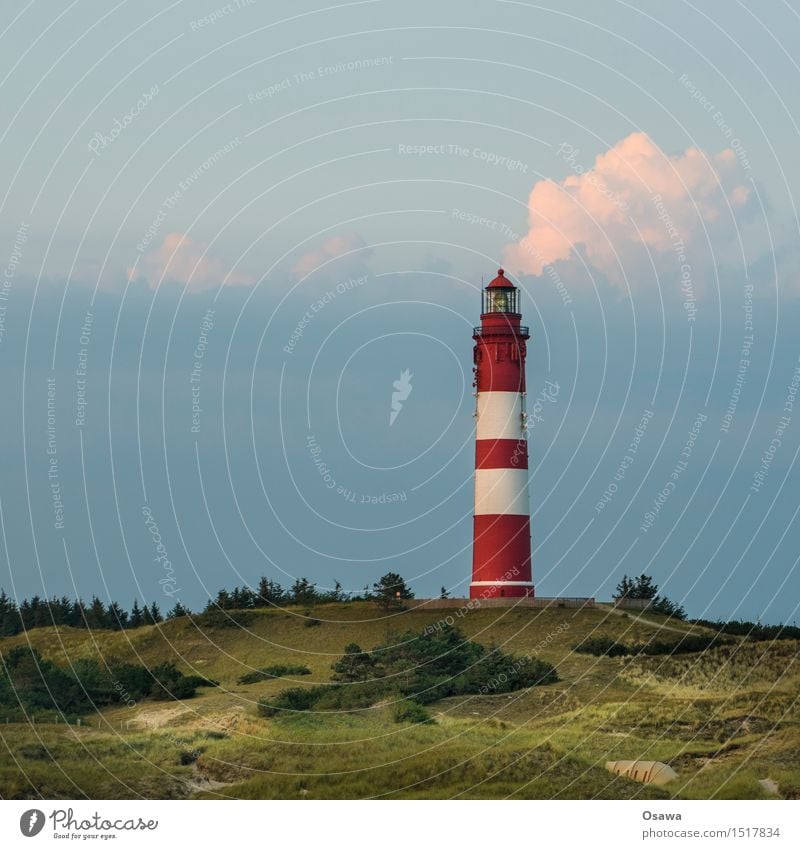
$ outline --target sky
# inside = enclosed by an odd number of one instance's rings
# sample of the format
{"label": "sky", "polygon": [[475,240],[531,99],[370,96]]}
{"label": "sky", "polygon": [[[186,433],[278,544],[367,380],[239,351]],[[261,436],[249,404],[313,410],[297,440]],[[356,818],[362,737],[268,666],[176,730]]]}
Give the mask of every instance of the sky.
{"label": "sky", "polygon": [[[739,2],[427,2],[383,0],[343,3],[74,1],[42,14],[43,3],[19,4],[0,26],[0,79],[5,117],[0,133],[0,347],[2,460],[0,478],[0,584],[12,597],[66,595],[202,607],[219,588],[254,583],[263,574],[287,586],[299,577],[357,592],[390,570],[405,576],[419,596],[467,595],[471,567],[474,412],[471,335],[480,313],[480,289],[502,265],[522,291],[524,322],[532,328],[527,363],[534,581],[539,595],[610,597],[621,575],[647,573],[694,617],[798,620],[800,386],[799,80],[800,4]],[[391,399],[397,380],[411,387],[393,420]]]}

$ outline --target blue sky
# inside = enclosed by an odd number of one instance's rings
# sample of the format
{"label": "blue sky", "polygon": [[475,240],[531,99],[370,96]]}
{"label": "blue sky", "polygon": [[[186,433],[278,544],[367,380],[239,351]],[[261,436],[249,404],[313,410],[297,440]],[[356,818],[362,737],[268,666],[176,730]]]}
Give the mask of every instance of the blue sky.
{"label": "blue sky", "polygon": [[[0,177],[2,433],[0,584],[13,594],[76,594],[172,602],[168,592],[196,609],[216,589],[268,575],[286,585],[299,575],[357,590],[391,569],[406,576],[420,595],[467,592],[470,568],[473,431],[471,327],[478,321],[480,285],[503,263],[524,291],[523,310],[533,335],[528,358],[529,406],[550,386],[530,433],[534,576],[539,595],[609,595],[622,573],[647,572],[694,615],[796,620],[800,419],[791,384],[799,365],[798,66],[791,53],[800,32],[798,4],[572,2],[550,7],[520,2],[359,2],[337,5],[199,2],[141,2],[76,2],[43,19],[36,4],[20,5],[1,33],[0,76],[7,119],[0,134],[4,168]],[[171,563],[170,584],[156,555],[142,508],[150,509]],[[413,389],[390,427],[392,384],[408,369]]]}

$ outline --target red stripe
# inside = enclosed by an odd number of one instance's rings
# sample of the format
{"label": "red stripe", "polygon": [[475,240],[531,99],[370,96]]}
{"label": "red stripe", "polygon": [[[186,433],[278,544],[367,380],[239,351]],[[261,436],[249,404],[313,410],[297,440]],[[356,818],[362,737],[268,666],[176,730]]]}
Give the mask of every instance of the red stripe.
{"label": "red stripe", "polygon": [[531,558],[530,517],[517,515],[479,515],[474,517],[473,574],[472,581],[514,581],[531,582]]}
{"label": "red stripe", "polygon": [[486,358],[481,360],[477,364],[476,387],[478,392],[496,391],[525,392],[525,380],[524,369],[521,369],[518,361],[511,361],[507,360],[498,362],[494,360],[494,352],[492,347],[486,346]]}
{"label": "red stripe", "polygon": [[495,440],[488,439],[484,440],[476,440],[476,469],[528,469],[528,463],[527,440],[501,439]]}
{"label": "red stripe", "polygon": [[502,391],[525,392],[525,342],[516,338],[512,333],[505,335],[481,337],[477,339],[474,351],[474,357],[477,370],[477,388],[478,392],[493,391]]}

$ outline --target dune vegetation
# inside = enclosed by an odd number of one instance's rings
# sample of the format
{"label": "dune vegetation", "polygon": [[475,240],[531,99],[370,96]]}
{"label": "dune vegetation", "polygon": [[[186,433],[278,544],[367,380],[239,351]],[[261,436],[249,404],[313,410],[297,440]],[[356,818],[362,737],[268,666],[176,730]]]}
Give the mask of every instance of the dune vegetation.
{"label": "dune vegetation", "polygon": [[[761,640],[728,633],[713,641],[714,630],[653,613],[627,614],[610,609],[475,609],[463,614],[421,607],[385,611],[366,601],[227,612],[224,622],[200,621],[190,615],[122,631],[47,626],[0,639],[1,656],[30,664],[30,646],[52,674],[80,681],[74,670],[94,669],[101,698],[86,704],[77,693],[73,710],[61,711],[43,697],[35,706],[6,688],[0,710],[0,795],[4,798],[670,798],[760,798],[767,794],[758,781],[772,778],[781,797],[800,798],[800,675],[797,640]],[[663,787],[648,786],[608,773],[604,762],[619,759],[664,760],[679,776]],[[454,665],[421,667],[420,656],[386,649],[412,640],[426,634],[439,646],[433,655],[452,652]],[[160,670],[154,683],[122,698],[112,695],[120,669],[132,680],[139,669]],[[263,710],[291,690],[306,708]],[[581,645],[636,647],[626,654],[575,651]],[[691,650],[680,653],[641,647],[679,643]],[[360,652],[372,658],[380,673],[366,672]],[[183,691],[163,696],[171,681],[182,682]],[[429,697],[417,698],[420,681],[432,690]],[[525,670],[526,679],[500,681]]]}

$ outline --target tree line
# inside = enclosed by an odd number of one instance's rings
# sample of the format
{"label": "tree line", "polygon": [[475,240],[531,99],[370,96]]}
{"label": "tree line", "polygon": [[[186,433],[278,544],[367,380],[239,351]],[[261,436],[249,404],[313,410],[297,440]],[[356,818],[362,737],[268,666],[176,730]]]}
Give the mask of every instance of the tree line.
{"label": "tree line", "polygon": [[[178,601],[164,615],[156,601],[148,604],[135,600],[129,611],[115,601],[106,604],[95,595],[88,603],[81,599],[74,600],[65,596],[47,599],[36,595],[18,604],[0,589],[0,636],[12,636],[23,631],[46,626],[66,626],[91,630],[122,630],[157,624],[163,621],[193,615],[193,611]],[[285,589],[278,583],[263,576],[254,589],[246,586],[220,590],[214,599],[209,599],[201,614],[212,614],[222,611],[249,610],[298,604],[309,609],[315,605],[335,602],[372,601],[387,609],[400,606],[403,599],[413,598],[413,593],[402,578],[395,573],[388,573],[370,587],[366,586],[361,593],[346,593],[337,580],[332,590],[319,590],[317,585],[304,577],[296,579],[291,587]]]}

